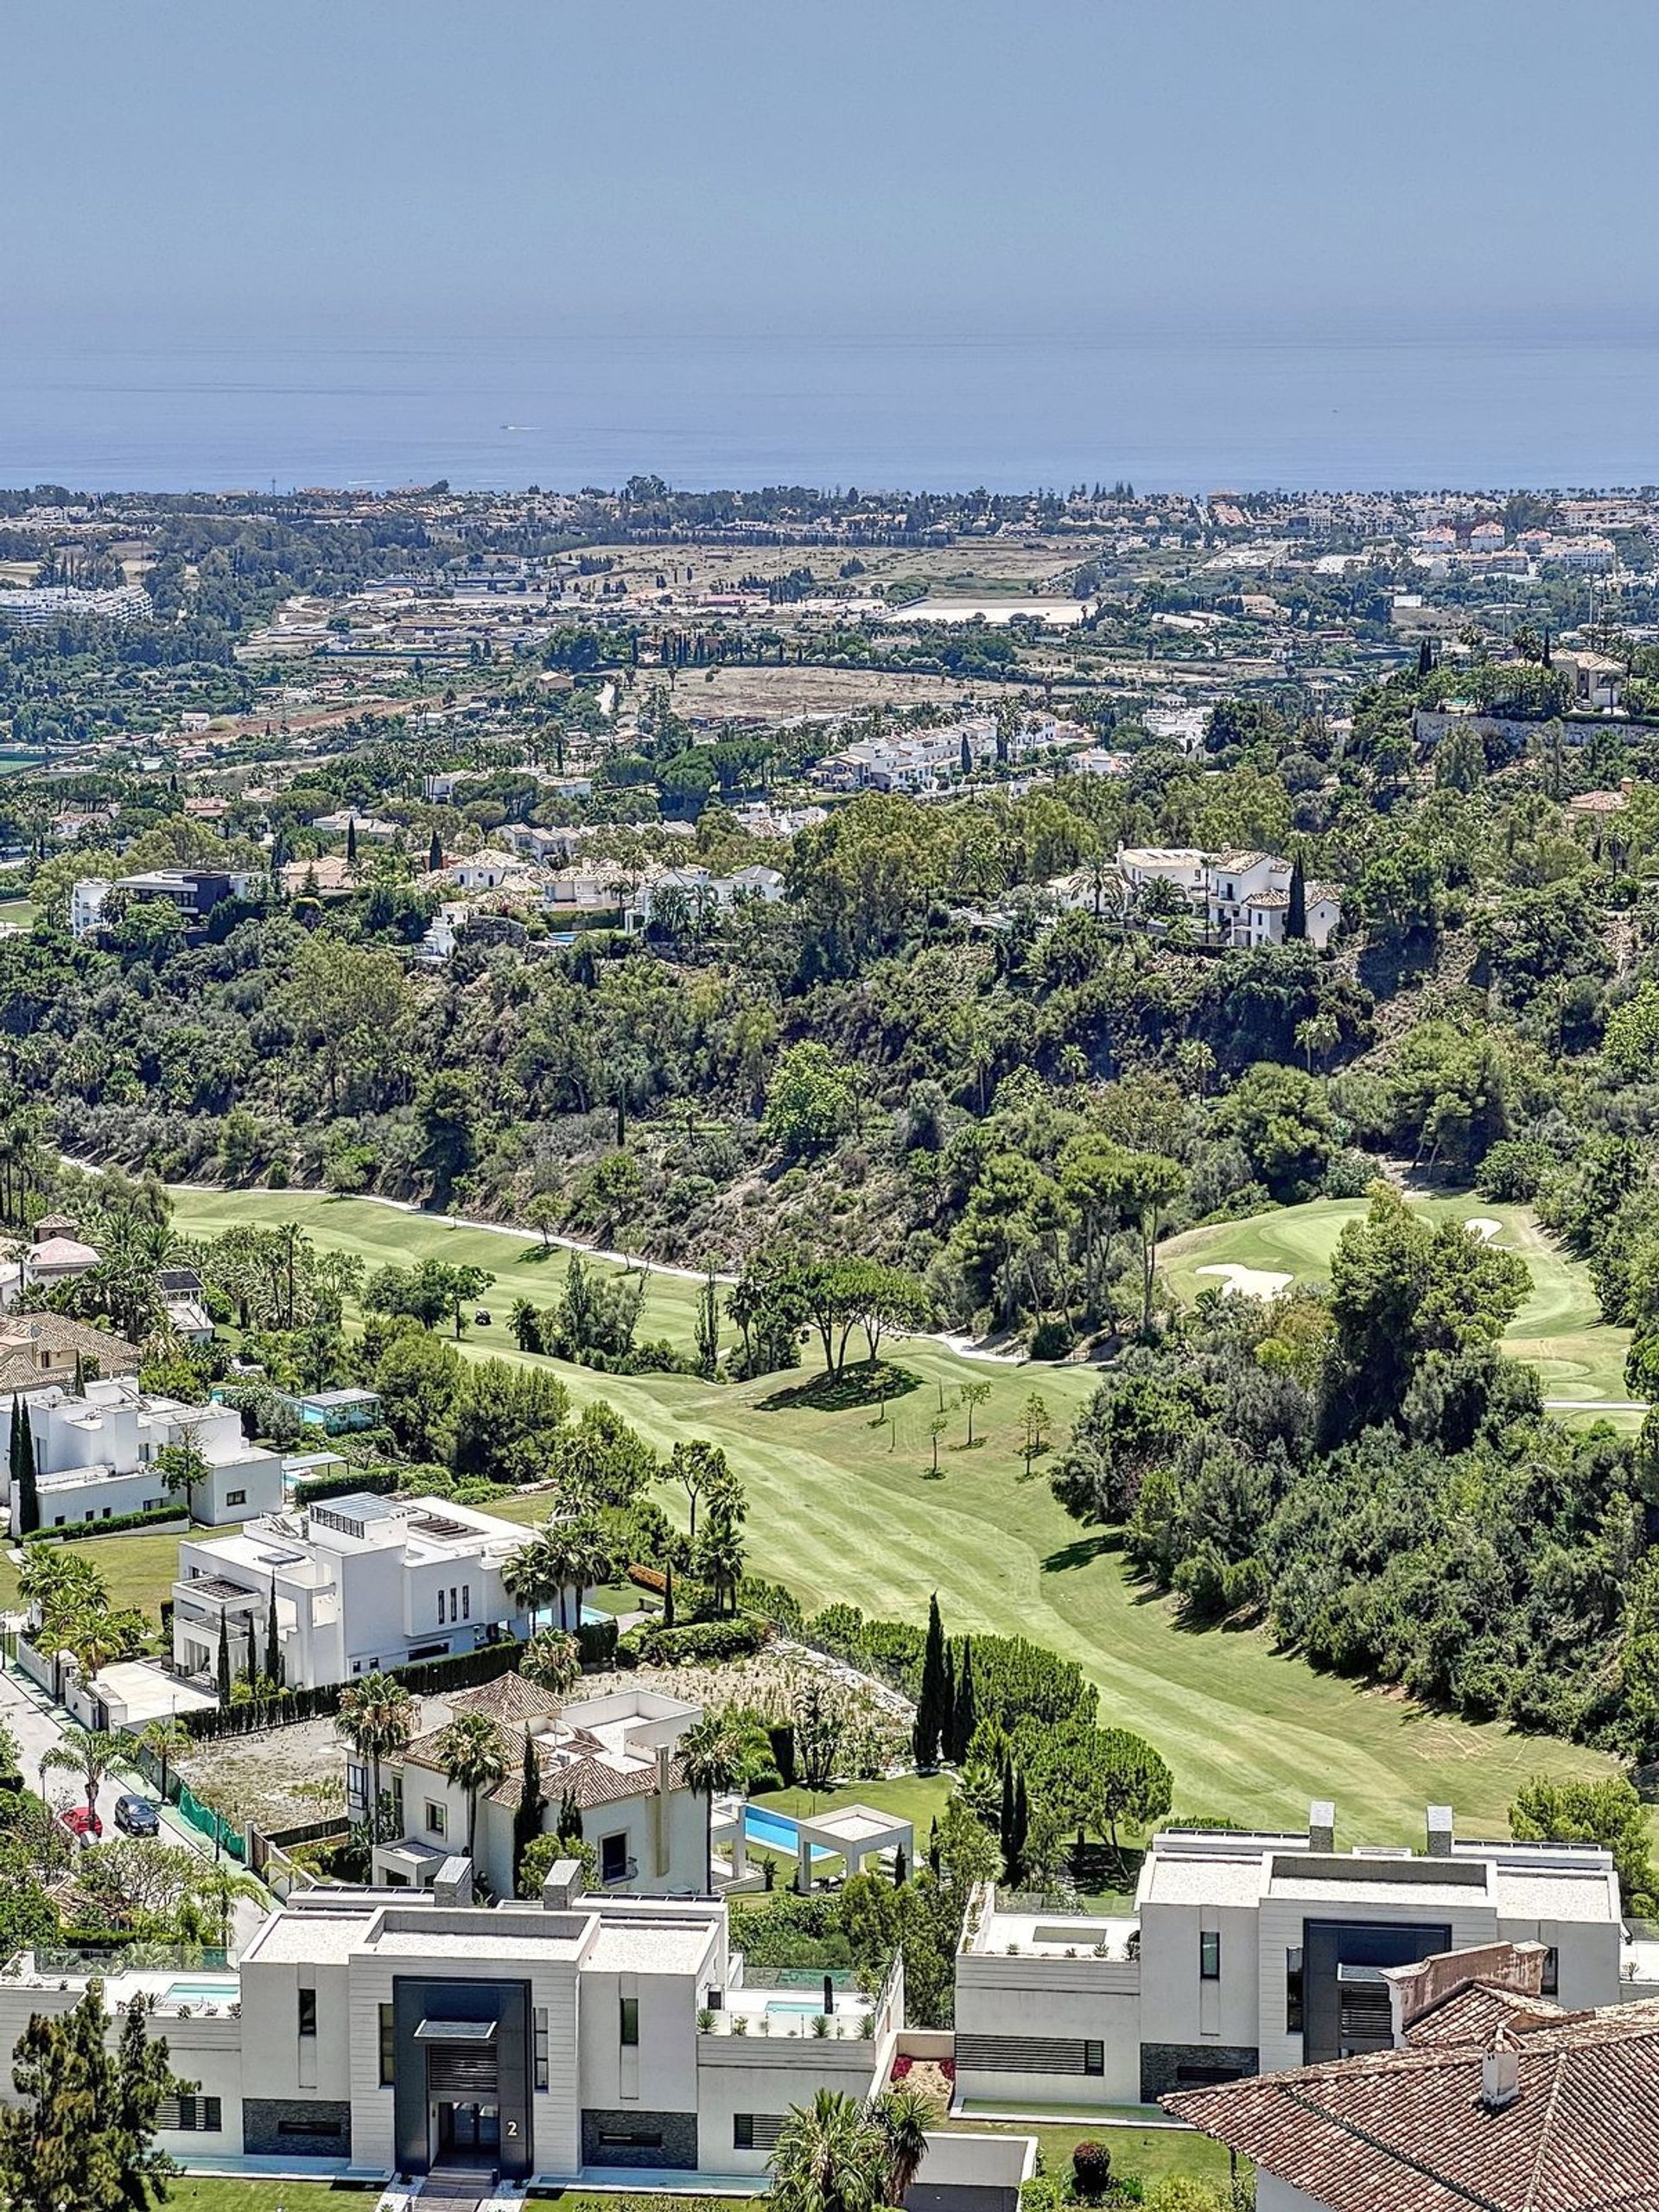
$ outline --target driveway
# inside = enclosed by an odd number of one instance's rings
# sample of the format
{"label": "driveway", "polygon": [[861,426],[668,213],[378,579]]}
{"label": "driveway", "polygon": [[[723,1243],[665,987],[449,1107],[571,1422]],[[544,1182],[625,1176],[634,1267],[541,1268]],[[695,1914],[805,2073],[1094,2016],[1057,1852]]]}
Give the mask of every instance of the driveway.
{"label": "driveway", "polygon": [[[85,1802],[84,1792],[71,1770],[41,1768],[41,1758],[78,1725],[66,1709],[54,1704],[47,1693],[10,1666],[0,1674],[0,1711],[16,1738],[24,1780],[56,1808]],[[214,1855],[211,1840],[181,1819],[172,1808],[161,1804],[155,1789],[133,1770],[106,1777],[97,1796],[97,1809],[103,1822],[105,1841],[120,1836],[113,1818],[116,1801],[124,1795],[138,1796],[156,1805],[164,1843],[186,1846],[209,1861]],[[264,1907],[243,1899],[235,1906],[232,1940],[238,1948],[248,1942],[266,1915]]]}

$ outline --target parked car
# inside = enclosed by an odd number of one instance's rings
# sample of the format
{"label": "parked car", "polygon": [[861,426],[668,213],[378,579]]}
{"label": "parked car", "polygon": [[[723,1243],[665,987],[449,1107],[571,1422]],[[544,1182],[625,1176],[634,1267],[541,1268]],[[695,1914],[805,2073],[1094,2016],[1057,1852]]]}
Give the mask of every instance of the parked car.
{"label": "parked car", "polygon": [[116,1827],[130,1837],[154,1838],[160,1834],[159,1815],[156,1807],[149,1802],[137,1796],[128,1794],[120,1796],[116,1802],[113,1816]]}
{"label": "parked car", "polygon": [[103,1824],[97,1812],[83,1804],[73,1804],[62,1808],[58,1816],[60,1824],[70,1835],[83,1842],[100,1839],[103,1834]]}

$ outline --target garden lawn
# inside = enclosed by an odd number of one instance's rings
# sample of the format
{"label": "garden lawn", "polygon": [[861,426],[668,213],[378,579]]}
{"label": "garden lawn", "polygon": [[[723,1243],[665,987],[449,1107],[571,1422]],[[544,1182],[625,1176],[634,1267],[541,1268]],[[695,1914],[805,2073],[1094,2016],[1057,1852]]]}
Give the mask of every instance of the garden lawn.
{"label": "garden lawn", "polygon": [[[1624,1403],[1628,1395],[1623,1375],[1630,1332],[1604,1323],[1586,1268],[1547,1236],[1529,1208],[1484,1202],[1471,1193],[1452,1198],[1412,1198],[1413,1210],[1427,1219],[1493,1220],[1501,1224],[1493,1248],[1516,1252],[1524,1259],[1532,1279],[1532,1290],[1503,1342],[1507,1353],[1538,1369],[1548,1400]],[[1167,1241],[1160,1250],[1160,1268],[1179,1296],[1190,1304],[1205,1289],[1221,1287],[1224,1278],[1203,1270],[1228,1265],[1290,1276],[1298,1282],[1325,1282],[1338,1234],[1348,1223],[1363,1218],[1367,1200],[1321,1200],[1192,1230]]]}
{"label": "garden lawn", "polygon": [[[130,1533],[80,1540],[73,1547],[95,1566],[105,1581],[111,1607],[137,1606],[157,1618],[159,1605],[177,1577],[181,1529],[162,1534]],[[16,1567],[9,1558],[0,1555],[0,1609],[16,1608],[19,1603]],[[234,1528],[194,1531],[196,1535],[234,1534]]]}
{"label": "garden lawn", "polygon": [[372,2212],[378,2196],[374,2190],[334,2189],[327,2181],[283,2181],[217,2176],[194,2176],[187,2173],[168,2183],[167,2202],[182,2212]]}
{"label": "garden lawn", "polygon": [[[1084,2140],[1100,2141],[1110,2151],[1114,2177],[1136,2177],[1149,2183],[1173,2173],[1225,2187],[1230,2177],[1230,2156],[1225,2147],[1206,2136],[1184,2128],[1102,2125],[1100,2121],[1026,2123],[1016,2120],[976,2122],[950,2118],[941,2122],[941,2128],[950,2133],[1034,2135],[1039,2140],[1041,2171],[1070,2177],[1074,2145]],[[1239,2160],[1240,2177],[1247,2179],[1253,2170],[1248,2160]]]}
{"label": "garden lawn", "polygon": [[[1021,1481],[1020,1408],[1034,1390],[1046,1401],[1058,1443],[1097,1379],[1087,1367],[1021,1367],[963,1357],[919,1338],[892,1351],[897,1385],[884,1421],[850,1377],[834,1390],[815,1367],[732,1386],[679,1376],[613,1376],[549,1360],[578,1404],[605,1397],[660,1452],[687,1437],[706,1437],[723,1446],[748,1490],[747,1541],[753,1571],[788,1583],[810,1611],[837,1599],[920,1625],[936,1589],[949,1630],[1021,1634],[1077,1661],[1101,1691],[1102,1719],[1148,1737],[1175,1770],[1177,1811],[1276,1829],[1305,1823],[1310,1799],[1334,1796],[1346,1839],[1422,1844],[1425,1805],[1450,1803],[1465,1834],[1502,1834],[1516,1788],[1533,1773],[1601,1775],[1612,1762],[1574,1746],[1422,1712],[1393,1692],[1364,1690],[1277,1653],[1262,1632],[1184,1630],[1170,1602],[1153,1598],[1127,1575],[1110,1538],[1071,1522],[1040,1478]],[[280,1193],[240,1195],[176,1192],[179,1227],[207,1232],[238,1219],[300,1219],[323,1241],[378,1259],[411,1256],[424,1224],[369,1202]],[[524,1265],[525,1247],[506,1236],[438,1230],[503,1272]],[[975,1413],[976,1448],[965,1450],[965,1414],[956,1395],[964,1381],[989,1382],[992,1395]],[[689,1345],[696,1285],[668,1281],[661,1299],[681,1298],[677,1341]],[[934,1478],[928,1426],[944,1402],[950,1422]],[[503,1332],[469,1332],[463,1351],[512,1351]],[[156,1573],[152,1605],[172,1577],[171,1563]],[[664,1487],[666,1510],[682,1510],[681,1493]],[[523,1518],[538,1517],[537,1500],[523,1500]],[[109,1547],[163,1540],[109,1538]]]}

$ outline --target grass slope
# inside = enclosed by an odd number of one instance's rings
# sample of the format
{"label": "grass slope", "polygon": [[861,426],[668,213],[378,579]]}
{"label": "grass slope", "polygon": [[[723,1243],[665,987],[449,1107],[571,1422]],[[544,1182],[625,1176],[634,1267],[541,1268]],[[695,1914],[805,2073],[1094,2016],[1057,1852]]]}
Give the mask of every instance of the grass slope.
{"label": "grass slope", "polygon": [[[1528,1208],[1484,1202],[1467,1194],[1448,1198],[1413,1198],[1414,1210],[1429,1220],[1485,1218],[1501,1224],[1494,1245],[1520,1254],[1532,1275],[1532,1291],[1504,1339],[1506,1351],[1539,1369],[1547,1398],[1589,1402],[1625,1400],[1624,1364],[1630,1332],[1603,1323],[1586,1269],[1549,1239]],[[1162,1271],[1176,1293],[1189,1302],[1222,1279],[1198,1272],[1202,1268],[1232,1265],[1282,1274],[1309,1282],[1325,1281],[1338,1235],[1348,1223],[1363,1218],[1368,1203],[1354,1200],[1319,1200],[1244,1219],[1194,1230],[1167,1242],[1160,1251]]]}
{"label": "grass slope", "polygon": [[[713,1385],[683,1376],[612,1377],[554,1363],[576,1402],[606,1396],[660,1450],[694,1434],[720,1442],[749,1488],[748,1538],[754,1570],[789,1582],[810,1609],[844,1599],[874,1613],[920,1621],[936,1588],[950,1629],[1024,1634],[1077,1661],[1101,1689],[1103,1718],[1147,1735],[1176,1771],[1179,1808],[1276,1827],[1304,1821],[1310,1797],[1333,1796],[1350,1839],[1421,1842],[1424,1805],[1450,1802],[1467,1833],[1501,1834],[1515,1788],[1532,1772],[1606,1772],[1611,1764],[1576,1747],[1422,1713],[1392,1694],[1361,1690],[1275,1652],[1263,1634],[1184,1630],[1168,1603],[1147,1597],[1127,1575],[1109,1541],[1069,1520],[1040,1479],[1020,1482],[1020,1411],[1027,1395],[1039,1389],[1060,1432],[1085,1401],[1096,1379],[1088,1369],[1018,1368],[960,1358],[934,1343],[906,1342],[896,1357],[910,1385],[880,1424],[870,1405],[823,1406],[809,1369],[742,1385]],[[495,1268],[503,1285],[527,1272],[543,1303],[564,1264],[497,1232],[454,1230],[366,1202],[297,1193],[211,1193],[175,1192],[180,1229],[209,1234],[236,1220],[300,1220],[319,1243],[405,1261],[440,1248]],[[646,1326],[689,1343],[696,1284],[655,1277]],[[967,1451],[957,1387],[969,1378],[991,1383],[991,1397],[976,1414],[976,1447]],[[501,1286],[488,1294],[497,1325],[467,1335],[465,1350],[511,1351]],[[943,1396],[952,1409],[938,1478],[931,1477],[928,1425]],[[113,1537],[97,1545],[101,1561],[133,1540]]]}

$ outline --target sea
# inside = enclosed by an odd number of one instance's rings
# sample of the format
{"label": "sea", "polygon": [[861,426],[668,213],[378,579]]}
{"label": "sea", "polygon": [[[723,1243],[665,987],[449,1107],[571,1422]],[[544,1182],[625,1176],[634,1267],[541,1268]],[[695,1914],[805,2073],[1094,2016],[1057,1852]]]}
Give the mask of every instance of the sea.
{"label": "sea", "polygon": [[137,339],[105,328],[83,339],[13,328],[0,348],[0,486],[177,491],[449,484],[458,489],[614,487],[636,473],[659,475],[677,489],[751,488],[767,484],[1011,491],[1122,481],[1158,491],[1637,486],[1659,479],[1659,342],[1568,334],[1332,338],[1311,334],[980,337],[716,335],[303,335],[260,329]]}

